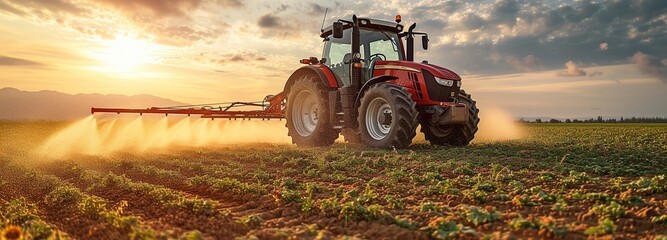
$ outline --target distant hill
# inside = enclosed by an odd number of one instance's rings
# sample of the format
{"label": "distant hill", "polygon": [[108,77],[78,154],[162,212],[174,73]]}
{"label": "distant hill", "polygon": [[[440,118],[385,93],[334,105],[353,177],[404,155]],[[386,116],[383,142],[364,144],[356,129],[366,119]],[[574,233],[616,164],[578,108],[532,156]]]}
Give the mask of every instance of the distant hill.
{"label": "distant hill", "polygon": [[0,120],[72,120],[90,115],[90,107],[97,107],[147,108],[153,106],[166,106],[187,105],[187,104],[146,94],[130,96],[120,95],[82,94],[73,95],[54,91],[40,91],[36,92],[24,91],[13,88],[2,88],[0,91]]}

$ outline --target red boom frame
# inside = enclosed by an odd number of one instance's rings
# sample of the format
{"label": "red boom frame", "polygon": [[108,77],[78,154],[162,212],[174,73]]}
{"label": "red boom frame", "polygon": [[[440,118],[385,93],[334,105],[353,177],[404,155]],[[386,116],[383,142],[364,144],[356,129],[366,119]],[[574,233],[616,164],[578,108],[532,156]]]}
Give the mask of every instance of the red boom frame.
{"label": "red boom frame", "polygon": [[[118,114],[125,113],[137,113],[141,115],[146,114],[165,114],[166,117],[170,114],[189,115],[201,115],[202,118],[224,118],[235,119],[239,118],[246,119],[273,119],[277,118],[280,119],[284,118],[284,112],[285,94],[282,92],[274,96],[266,99],[260,102],[242,102],[220,103],[225,105],[214,107],[207,105],[196,105],[165,107],[153,107],[145,109],[106,108],[91,108],[91,114],[100,113],[114,113]],[[229,110],[238,107],[259,107],[264,108],[261,110]]]}

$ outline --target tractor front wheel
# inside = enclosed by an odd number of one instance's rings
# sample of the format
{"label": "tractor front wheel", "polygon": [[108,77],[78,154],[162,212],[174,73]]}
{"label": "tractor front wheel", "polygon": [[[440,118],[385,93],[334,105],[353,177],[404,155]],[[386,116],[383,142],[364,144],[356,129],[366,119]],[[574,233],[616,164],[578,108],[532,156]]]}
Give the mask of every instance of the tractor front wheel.
{"label": "tractor front wheel", "polygon": [[418,112],[415,108],[415,103],[411,98],[404,88],[392,83],[379,83],[372,86],[364,93],[359,110],[359,117],[358,117],[360,137],[361,142],[367,146],[379,148],[406,148],[411,144],[416,132]]}
{"label": "tractor front wheel", "polygon": [[301,146],[327,146],[332,144],[339,136],[339,132],[334,129],[329,120],[329,116],[328,91],[321,84],[311,77],[306,77],[297,80],[291,88],[288,95],[285,115],[286,117],[286,126],[288,129],[288,135],[291,136],[293,143]]}
{"label": "tractor front wheel", "polygon": [[474,136],[478,129],[478,124],[480,120],[478,116],[479,110],[476,105],[476,101],[472,99],[471,95],[462,90],[461,90],[458,97],[459,102],[466,104],[469,110],[468,121],[464,124],[452,125],[454,124],[444,125],[433,125],[426,120],[422,121],[421,130],[424,134],[426,139],[432,144],[439,145],[464,146],[468,145],[473,140]]}

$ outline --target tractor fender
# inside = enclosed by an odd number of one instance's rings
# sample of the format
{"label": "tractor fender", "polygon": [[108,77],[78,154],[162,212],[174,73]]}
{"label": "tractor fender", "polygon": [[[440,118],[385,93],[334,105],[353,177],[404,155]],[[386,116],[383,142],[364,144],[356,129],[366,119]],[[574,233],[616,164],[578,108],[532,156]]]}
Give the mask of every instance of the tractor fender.
{"label": "tractor fender", "polygon": [[289,78],[284,87],[283,92],[288,93],[290,88],[300,78],[305,75],[310,75],[316,77],[321,81],[322,85],[327,87],[334,88],[338,88],[338,84],[333,74],[326,66],[322,65],[307,65],[309,66],[304,66],[296,70]]}
{"label": "tractor fender", "polygon": [[355,101],[355,108],[359,107],[360,101],[361,98],[365,91],[373,85],[377,83],[389,81],[393,80],[398,79],[398,77],[390,75],[379,75],[381,76],[376,76],[366,81],[357,94]]}

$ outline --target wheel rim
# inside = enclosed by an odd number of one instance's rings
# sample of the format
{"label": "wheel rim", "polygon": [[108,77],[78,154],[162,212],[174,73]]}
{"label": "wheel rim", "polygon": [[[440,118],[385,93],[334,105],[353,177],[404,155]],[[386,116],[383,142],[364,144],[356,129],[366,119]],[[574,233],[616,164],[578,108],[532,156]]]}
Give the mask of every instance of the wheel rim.
{"label": "wheel rim", "polygon": [[366,111],[365,117],[365,121],[367,132],[369,133],[370,137],[376,140],[382,140],[388,135],[391,130],[393,112],[391,106],[387,102],[387,101],[381,98],[374,98],[370,103]]}
{"label": "wheel rim", "polygon": [[294,127],[298,134],[304,137],[310,136],[314,131],[317,125],[318,121],[318,108],[315,96],[314,94],[308,91],[301,91],[294,100],[294,109],[292,112],[292,118],[294,123]]}

